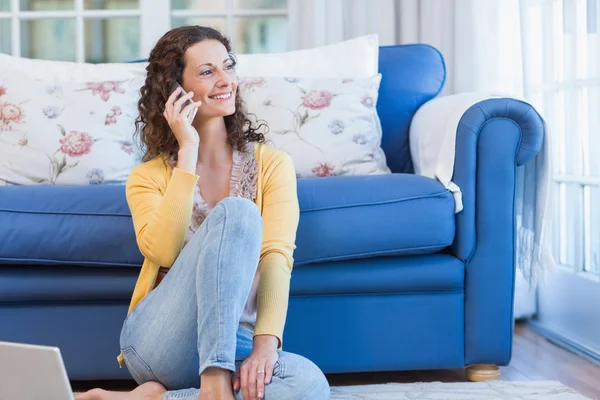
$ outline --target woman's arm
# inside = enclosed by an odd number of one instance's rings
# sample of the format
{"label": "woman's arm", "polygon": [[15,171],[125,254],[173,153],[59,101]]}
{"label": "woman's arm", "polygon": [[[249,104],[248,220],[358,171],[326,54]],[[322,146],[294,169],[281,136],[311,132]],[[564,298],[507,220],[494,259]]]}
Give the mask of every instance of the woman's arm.
{"label": "woman's arm", "polygon": [[[179,167],[181,159],[175,169],[166,189],[163,193],[152,170],[140,172],[140,168],[136,168],[127,180],[126,193],[128,204],[131,211],[137,242],[140,250],[143,255],[157,265],[165,267],[171,267],[180,251],[190,222],[193,204],[194,188],[198,180],[198,176]],[[156,170],[157,175],[164,174],[163,170]],[[185,164],[181,164],[182,168],[189,169]]]}
{"label": "woman's arm", "polygon": [[264,335],[272,335],[278,339],[278,347],[281,348],[283,331],[288,307],[289,287],[293,262],[293,252],[296,247],[295,241],[299,218],[299,207],[297,195],[297,186],[295,169],[290,156],[283,152],[279,151],[272,165],[269,165],[264,176],[262,213],[263,221],[263,242],[259,265],[260,279],[258,290],[257,319],[255,330],[255,336]]}

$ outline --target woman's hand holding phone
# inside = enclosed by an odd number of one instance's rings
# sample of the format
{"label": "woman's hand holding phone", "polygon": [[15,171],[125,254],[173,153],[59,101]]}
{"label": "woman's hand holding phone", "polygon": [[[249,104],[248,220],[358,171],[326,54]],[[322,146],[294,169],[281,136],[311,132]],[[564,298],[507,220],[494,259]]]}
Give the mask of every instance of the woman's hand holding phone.
{"label": "woman's hand holding phone", "polygon": [[[178,98],[178,96],[182,93],[183,89],[179,87],[171,93],[166,103],[163,114],[175,136],[179,144],[180,149],[191,147],[198,148],[199,142],[199,136],[197,132],[193,127],[189,119],[190,115],[195,114],[195,110],[201,105],[201,101],[192,102],[193,92],[189,92]],[[189,104],[182,108],[187,101]]]}

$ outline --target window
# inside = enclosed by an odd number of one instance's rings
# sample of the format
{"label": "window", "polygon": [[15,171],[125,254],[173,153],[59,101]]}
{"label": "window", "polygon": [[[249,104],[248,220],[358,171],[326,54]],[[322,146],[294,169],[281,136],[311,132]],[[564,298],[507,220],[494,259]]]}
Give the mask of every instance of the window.
{"label": "window", "polygon": [[273,52],[286,51],[288,44],[288,17],[287,0],[41,0],[0,0],[0,52],[24,57],[54,60],[98,63],[103,62],[123,62],[146,57],[158,38],[170,28],[187,24],[201,24],[217,28],[230,37],[237,53]]}
{"label": "window", "polygon": [[140,23],[141,11],[136,0],[0,0],[0,51],[18,56],[53,60],[87,62],[119,62],[138,57],[140,46]]}
{"label": "window", "polygon": [[599,30],[600,12],[597,0],[522,0],[524,74],[526,97],[542,113],[550,128],[554,174],[553,192],[555,197],[554,234],[554,248],[556,260],[569,271],[597,280],[600,276],[600,158],[598,154],[600,150],[600,41]]}
{"label": "window", "polygon": [[172,0],[172,12],[171,27],[196,24],[214,27],[227,34],[232,39],[234,47],[237,53],[254,53],[279,52],[287,50],[288,35],[287,12],[287,0]]}

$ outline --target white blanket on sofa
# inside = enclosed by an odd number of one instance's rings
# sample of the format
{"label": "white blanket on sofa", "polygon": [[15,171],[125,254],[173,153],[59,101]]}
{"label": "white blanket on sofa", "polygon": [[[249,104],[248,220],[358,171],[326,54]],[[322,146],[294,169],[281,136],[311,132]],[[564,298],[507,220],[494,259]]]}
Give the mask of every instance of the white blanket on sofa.
{"label": "white blanket on sofa", "polygon": [[[544,280],[544,271],[554,268],[554,261],[548,245],[551,232],[551,198],[548,194],[551,184],[550,148],[547,129],[540,153],[531,161],[517,168],[516,209],[517,234],[516,263],[531,287]],[[507,97],[488,93],[464,93],[455,95],[438,97],[424,104],[417,112],[412,120],[409,134],[411,154],[416,174],[427,176],[439,181],[453,193],[456,214],[463,209],[461,189],[451,180],[454,170],[456,134],[459,122],[465,111],[475,104],[485,99]]]}

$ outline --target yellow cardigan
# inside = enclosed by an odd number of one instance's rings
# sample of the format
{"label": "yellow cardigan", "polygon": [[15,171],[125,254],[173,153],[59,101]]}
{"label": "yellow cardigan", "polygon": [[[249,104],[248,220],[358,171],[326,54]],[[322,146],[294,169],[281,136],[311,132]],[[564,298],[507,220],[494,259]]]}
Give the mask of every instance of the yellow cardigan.
{"label": "yellow cardigan", "polygon": [[[295,169],[289,154],[264,144],[255,143],[255,155],[258,165],[256,202],[263,219],[263,240],[259,263],[260,279],[257,297],[257,319],[254,335],[269,334],[277,337],[281,348],[283,331],[288,307],[289,285],[293,263],[293,254],[299,215]],[[134,168],[126,182],[126,197],[132,216],[138,246],[145,258],[131,300],[128,313],[153,289],[160,267],[171,267],[181,251],[192,214],[194,188],[199,177],[177,168],[171,174],[171,167],[162,155]],[[122,353],[118,358],[120,367],[124,365]]]}

